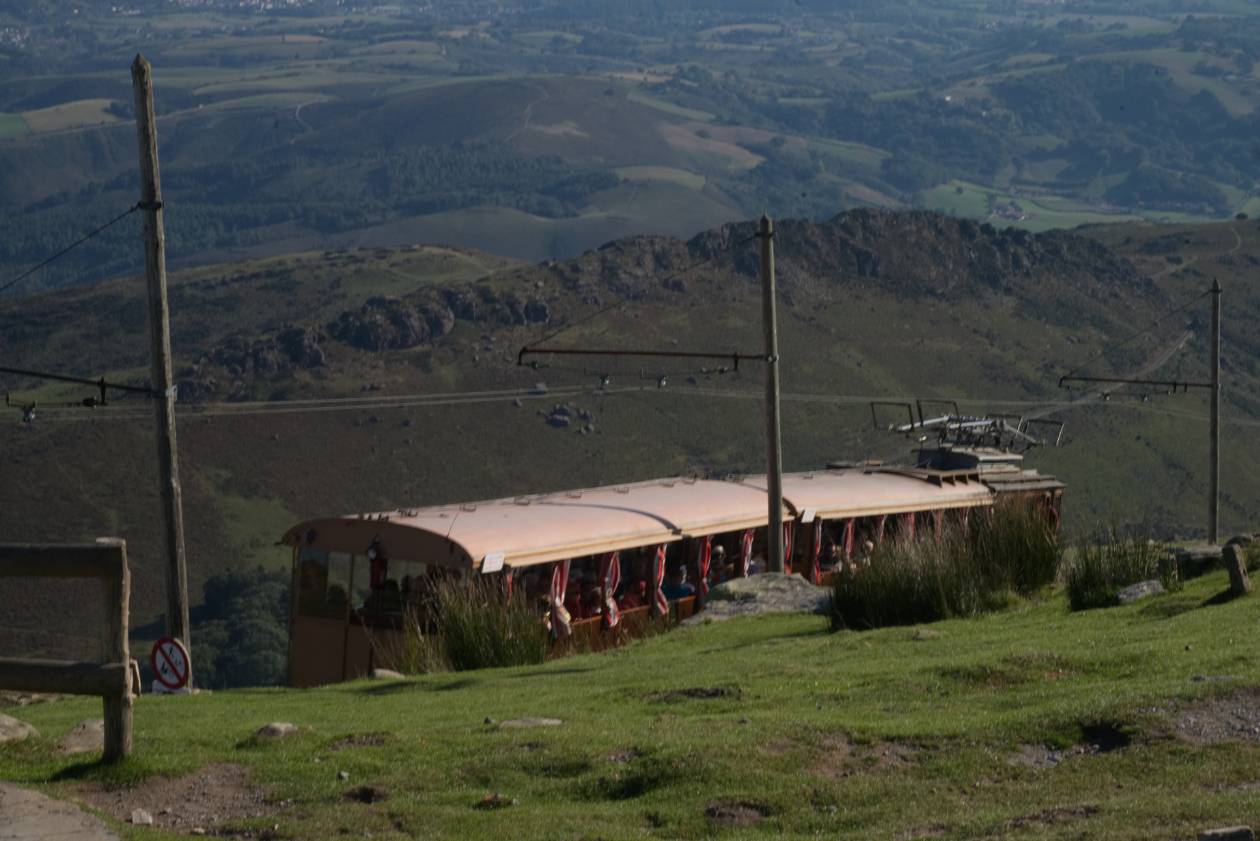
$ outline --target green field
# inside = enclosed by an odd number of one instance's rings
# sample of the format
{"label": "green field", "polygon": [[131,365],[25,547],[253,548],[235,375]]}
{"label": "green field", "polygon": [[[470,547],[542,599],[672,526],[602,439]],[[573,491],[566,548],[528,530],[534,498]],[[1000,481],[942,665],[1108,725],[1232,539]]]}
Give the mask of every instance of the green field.
{"label": "green field", "polygon": [[[54,742],[79,721],[100,714],[99,702],[85,698],[8,709],[43,735],[0,752],[0,777],[59,796],[86,798],[109,810],[111,786],[141,787],[153,775],[182,776],[213,762],[244,764],[277,810],[266,816],[203,822],[217,832],[250,832],[278,825],[278,837],[307,838],[357,835],[538,838],[879,837],[1164,839],[1189,837],[1206,827],[1248,823],[1260,804],[1254,783],[1260,748],[1250,732],[1201,746],[1190,735],[1213,708],[1201,700],[1243,692],[1215,714],[1255,706],[1254,597],[1232,600],[1220,596],[1228,581],[1220,571],[1190,581],[1183,591],[1123,607],[1069,614],[1062,596],[1050,594],[995,615],[916,628],[830,633],[825,618],[802,615],[763,616],[701,625],[600,655],[577,656],[534,667],[435,675],[396,682],[363,681],[315,690],[241,690],[136,701],[134,756],[113,767],[58,753]],[[743,805],[752,824],[736,830],[717,828],[705,813],[716,804]],[[276,743],[250,735],[268,721],[291,721],[301,732]],[[515,731],[492,723],[530,716],[564,719],[560,726]],[[112,823],[125,838],[175,837],[167,831]],[[348,799],[361,786],[373,786],[384,802],[366,806]],[[359,734],[375,734],[375,745],[332,749]],[[513,805],[479,809],[482,799],[498,792]]]}
{"label": "green field", "polygon": [[0,140],[4,140],[22,137],[28,134],[31,131],[25,121],[20,114],[9,114],[0,114]]}

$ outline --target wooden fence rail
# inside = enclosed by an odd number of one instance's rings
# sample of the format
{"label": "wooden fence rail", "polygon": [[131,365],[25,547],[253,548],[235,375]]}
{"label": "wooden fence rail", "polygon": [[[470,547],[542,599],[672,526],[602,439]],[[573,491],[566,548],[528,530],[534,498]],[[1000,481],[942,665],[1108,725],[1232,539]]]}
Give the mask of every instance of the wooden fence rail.
{"label": "wooden fence rail", "polygon": [[132,745],[132,691],[138,691],[129,654],[128,634],[130,575],[126,560],[125,540],[103,537],[93,544],[63,545],[40,545],[18,544],[0,545],[0,577],[95,578],[101,580],[104,614],[101,645],[101,663],[9,658],[0,658],[0,689],[24,691],[102,696],[104,712],[104,760],[109,761],[129,756]]}

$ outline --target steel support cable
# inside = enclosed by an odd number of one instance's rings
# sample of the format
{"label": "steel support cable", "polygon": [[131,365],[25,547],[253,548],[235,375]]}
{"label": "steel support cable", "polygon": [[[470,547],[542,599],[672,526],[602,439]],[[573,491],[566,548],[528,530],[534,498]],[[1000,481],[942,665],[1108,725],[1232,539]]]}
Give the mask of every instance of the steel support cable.
{"label": "steel support cable", "polygon": [[1168,319],[1184,311],[1197,302],[1211,294],[1211,289],[1192,299],[1176,309],[1171,311],[1119,343],[1114,345],[1061,377],[1060,380],[1073,376],[1114,351],[1119,349],[1158,326]]}
{"label": "steel support cable", "polygon": [[129,209],[75,242],[0,287],[0,293],[2,293],[70,251],[107,229],[138,209],[140,205],[135,205]]}

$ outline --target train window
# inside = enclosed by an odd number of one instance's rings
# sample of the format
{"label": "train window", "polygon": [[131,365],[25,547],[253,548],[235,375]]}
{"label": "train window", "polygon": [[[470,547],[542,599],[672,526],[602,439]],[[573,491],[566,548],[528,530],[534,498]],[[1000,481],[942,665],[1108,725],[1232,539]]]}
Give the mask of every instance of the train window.
{"label": "train window", "polygon": [[349,579],[350,556],[345,553],[308,549],[302,549],[299,556],[299,589],[298,614],[304,616],[345,620],[348,605],[347,586]]}

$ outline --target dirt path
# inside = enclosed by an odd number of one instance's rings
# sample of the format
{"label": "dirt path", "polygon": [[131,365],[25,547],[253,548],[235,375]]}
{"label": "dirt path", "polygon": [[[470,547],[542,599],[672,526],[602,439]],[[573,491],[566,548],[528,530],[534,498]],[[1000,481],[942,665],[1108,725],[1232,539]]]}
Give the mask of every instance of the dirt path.
{"label": "dirt path", "polygon": [[541,98],[529,103],[525,109],[523,125],[507,137],[504,141],[509,141],[516,136],[528,128],[532,117],[532,108],[536,105],[550,98],[545,89],[537,88],[542,95]]}
{"label": "dirt path", "polygon": [[101,820],[83,811],[74,804],[50,798],[40,793],[20,788],[0,781],[0,841],[118,841],[118,836],[107,828]]}

